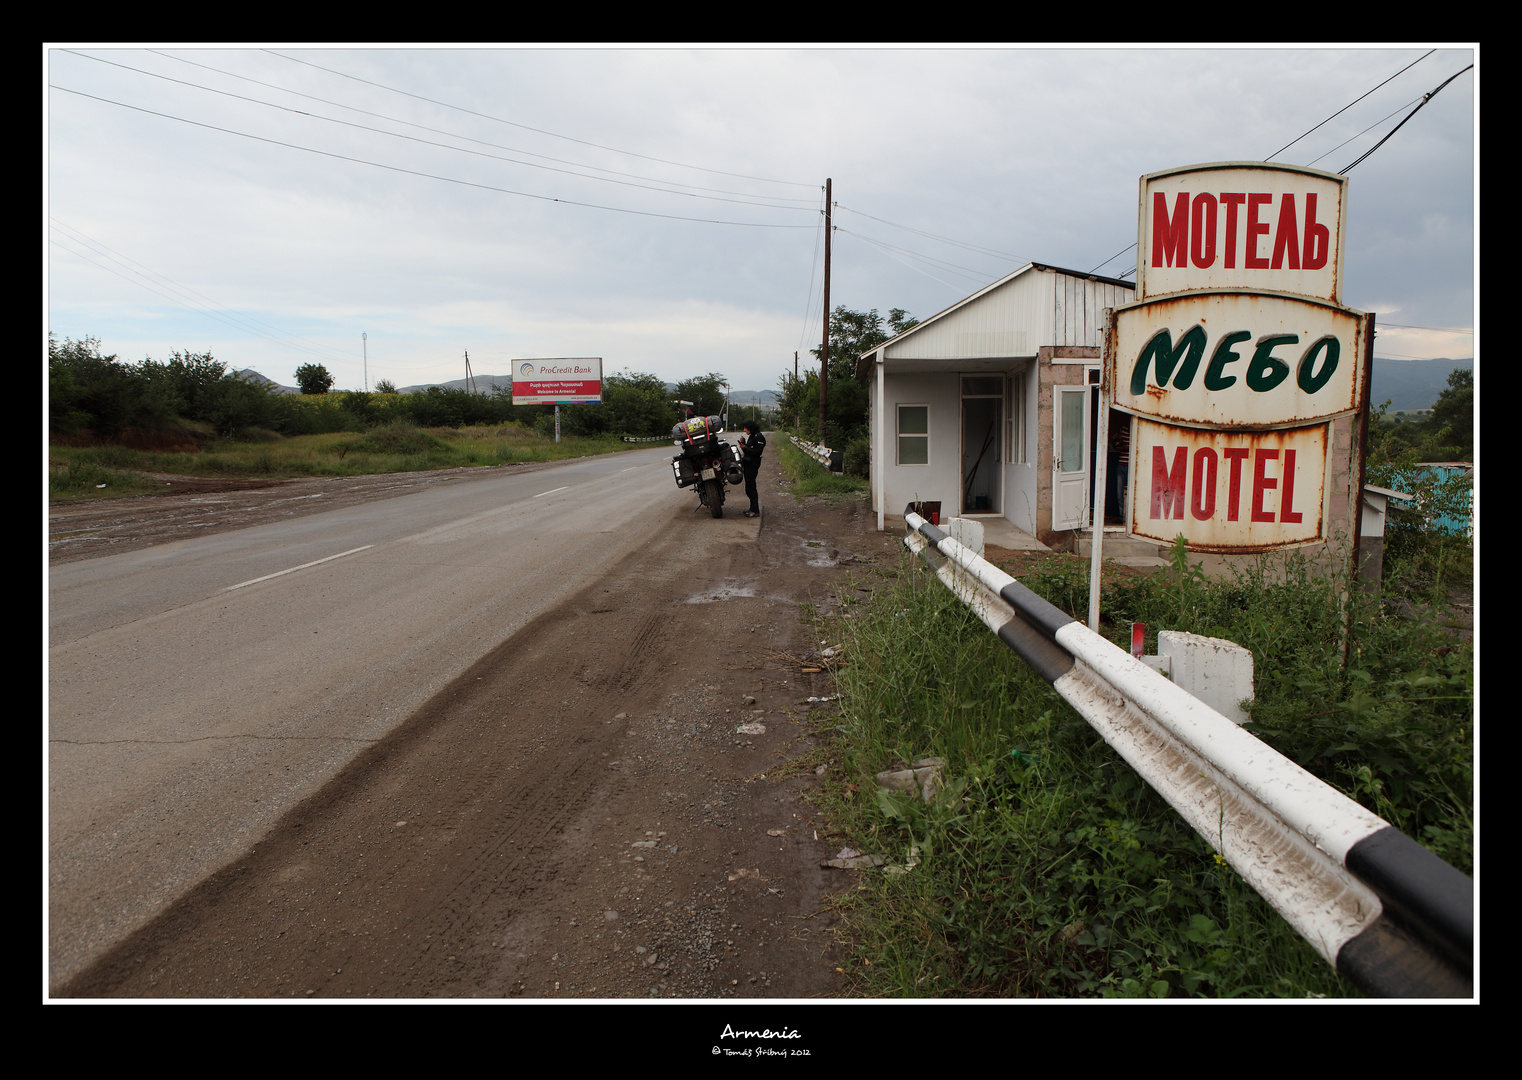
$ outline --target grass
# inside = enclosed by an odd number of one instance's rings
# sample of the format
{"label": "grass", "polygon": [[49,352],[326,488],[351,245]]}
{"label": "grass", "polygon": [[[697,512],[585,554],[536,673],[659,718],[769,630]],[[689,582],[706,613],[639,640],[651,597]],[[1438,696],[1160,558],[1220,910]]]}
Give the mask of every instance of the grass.
{"label": "grass", "polygon": [[[841,592],[843,611],[819,636],[847,641],[851,662],[838,675],[842,714],[833,741],[845,775],[824,792],[849,844],[911,870],[866,873],[842,905],[855,939],[854,992],[873,997],[1338,997],[1358,995],[1051,690],[931,575],[906,558],[894,576],[852,581]],[[1472,652],[1430,620],[1403,619],[1372,603],[1355,609],[1348,665],[1340,666],[1343,618],[1336,591],[1290,561],[1224,582],[1191,573],[1186,560],[1170,574],[1119,583],[1101,602],[1119,634],[1129,620],[1235,639],[1254,650],[1258,685],[1249,729],[1467,872],[1472,869]],[[944,759],[947,792],[932,804],[877,789],[875,773],[925,757]],[[1087,610],[1087,573],[1056,560],[1022,580],[1070,612]]]}
{"label": "grass", "polygon": [[778,448],[779,464],[791,483],[790,492],[798,498],[818,495],[840,497],[860,495],[868,489],[867,481],[837,473],[833,473],[793,444],[790,433],[778,430],[775,441]]}
{"label": "grass", "polygon": [[197,451],[139,451],[116,445],[77,447],[54,445],[49,448],[50,499],[66,500],[162,490],[162,486],[141,475],[148,472],[207,477],[261,477],[346,476],[561,460],[634,448],[614,437],[564,437],[560,443],[516,424],[494,427],[424,429],[395,423],[360,434],[343,432],[283,438],[260,432],[240,439],[207,440]]}

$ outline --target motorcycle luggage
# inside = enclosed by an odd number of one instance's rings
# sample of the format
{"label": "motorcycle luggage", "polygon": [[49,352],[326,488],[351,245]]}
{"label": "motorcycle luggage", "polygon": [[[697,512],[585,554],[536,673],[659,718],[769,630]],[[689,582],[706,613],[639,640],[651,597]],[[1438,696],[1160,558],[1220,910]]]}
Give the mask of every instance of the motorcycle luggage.
{"label": "motorcycle luggage", "polygon": [[722,427],[718,416],[693,417],[677,425],[673,430],[673,437],[680,441],[684,454],[691,456],[705,456],[716,452],[723,445],[719,439]]}

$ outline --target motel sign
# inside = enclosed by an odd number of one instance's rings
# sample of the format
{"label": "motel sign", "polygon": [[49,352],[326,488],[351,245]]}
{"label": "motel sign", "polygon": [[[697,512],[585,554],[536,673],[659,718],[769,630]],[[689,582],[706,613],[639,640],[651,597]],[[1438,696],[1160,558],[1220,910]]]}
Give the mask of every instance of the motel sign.
{"label": "motel sign", "polygon": [[1114,310],[1106,337],[1105,394],[1109,406],[1131,415],[1128,532],[1166,544],[1182,532],[1191,550],[1225,553],[1263,551],[1329,540],[1334,421],[1365,409],[1374,317],[1340,305],[1346,178],[1316,170],[1260,163],[1224,163],[1169,170],[1140,178],[1137,302]]}

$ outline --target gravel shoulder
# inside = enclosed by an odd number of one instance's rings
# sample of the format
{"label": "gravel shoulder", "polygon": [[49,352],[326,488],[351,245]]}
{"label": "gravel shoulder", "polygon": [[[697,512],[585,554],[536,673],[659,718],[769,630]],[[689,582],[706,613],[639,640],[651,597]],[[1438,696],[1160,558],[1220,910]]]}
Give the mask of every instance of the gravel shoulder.
{"label": "gravel shoulder", "polygon": [[[864,500],[797,500],[783,492],[774,456],[763,465],[761,523],[733,521],[744,501],[734,488],[722,522],[702,514],[510,638],[276,824],[249,855],[217,872],[54,994],[96,998],[383,998],[806,1000],[843,995],[834,894],[851,887],[854,873],[822,866],[841,846],[811,797],[832,763],[815,735],[832,722],[831,676],[802,670],[819,649],[803,616],[807,604],[826,609],[843,575],[897,559],[896,536],[878,533]],[[343,481],[293,481],[268,489],[212,491],[230,528],[314,509],[281,501],[320,491],[325,509],[342,499],[389,498],[450,474]],[[55,523],[97,529],[114,545],[164,542],[191,527],[177,509],[124,498]]]}

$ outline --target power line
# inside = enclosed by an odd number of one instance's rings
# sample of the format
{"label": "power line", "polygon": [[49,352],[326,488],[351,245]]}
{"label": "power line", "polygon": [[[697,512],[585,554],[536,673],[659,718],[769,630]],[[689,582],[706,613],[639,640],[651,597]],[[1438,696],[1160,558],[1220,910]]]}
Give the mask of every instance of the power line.
{"label": "power line", "polygon": [[[1461,74],[1473,67],[1473,63],[1456,73],[1433,90],[1424,96],[1408,116],[1388,134],[1378,143],[1348,166],[1341,170],[1341,173],[1345,175],[1350,169],[1358,164],[1368,157],[1395,133],[1407,121],[1423,106],[1434,96],[1450,82]],[[1308,131],[1305,134],[1309,134],[1337,115],[1338,115],[1352,105],[1362,100],[1403,72],[1408,69],[1416,63],[1420,62],[1421,59],[1425,59],[1426,55],[1431,55],[1431,52],[1436,50],[1432,50],[1420,57],[1405,68],[1385,80],[1367,93],[1337,112]],[[1317,158],[1313,160],[1310,164],[1314,164],[1317,161],[1333,152],[1340,147],[1366,133],[1374,127],[1377,127],[1379,123],[1382,123],[1396,113],[1392,113],[1364,130],[1343,143]],[[1098,269],[1103,266],[1136,247],[1136,244],[1133,243],[1100,264],[1094,268],[1089,272],[1097,272]],[[1303,135],[1298,138],[1265,159],[1265,161],[1271,160],[1275,156],[1280,153],[1289,146],[1299,141],[1299,138],[1303,138],[1305,136]],[[1123,277],[1128,276],[1136,270],[1133,266],[1132,270],[1118,276]],[[1395,112],[1400,112],[1398,108]],[[1402,106],[1403,109],[1406,106]]]}
{"label": "power line", "polygon": [[[964,267],[920,253],[888,244],[880,240],[837,227],[837,231],[859,239],[894,254],[921,261],[938,269],[981,282],[988,280],[987,276],[979,271]],[[954,287],[943,281],[949,287]]]}
{"label": "power line", "polygon": [[1414,99],[1404,104],[1332,148],[1320,156],[1307,163],[1308,167],[1313,165],[1383,124],[1403,110],[1421,99]]}
{"label": "power line", "polygon": [[50,83],[50,88],[122,108],[260,142],[390,171],[478,189],[560,204],[671,220],[759,228],[798,229],[813,228],[817,226],[733,221],[700,218],[617,207],[531,193],[386,164],[255,135],[117,101]]}
{"label": "power line", "polygon": [[1450,328],[1439,328],[1390,323],[1381,321],[1378,325],[1379,329],[1392,328],[1399,328],[1414,329],[1462,335],[1470,335],[1474,334],[1474,329]]}
{"label": "power line", "polygon": [[[287,113],[346,127],[455,152],[563,174],[599,182],[610,183],[681,196],[785,210],[803,208],[781,205],[774,202],[763,202],[748,198],[740,199],[723,197],[719,195],[704,195],[689,191],[676,190],[658,181],[652,182],[663,186],[654,186],[629,180],[621,180],[608,177],[591,176],[570,168],[564,168],[511,158],[463,147],[455,146],[383,129],[276,104],[258,99],[178,79],[70,50],[62,50],[77,56],[128,71],[158,79],[189,88],[223,96]],[[355,109],[355,111],[397,123],[447,136],[515,152],[520,152],[510,148],[416,124],[383,115]],[[350,108],[348,106],[318,98],[311,98],[339,108]]]}
{"label": "power line", "polygon": [[419,100],[525,130],[599,149],[682,168],[762,182],[809,188],[817,186],[811,183],[773,179],[691,165],[619,149],[523,124],[416,94],[283,54],[266,49],[262,51],[294,63],[302,64],[335,75]]}
{"label": "power line", "polygon": [[1029,261],[1008,253],[956,240],[879,218],[837,203],[839,208],[887,225],[925,237],[982,254],[1012,260],[1019,266]]}
{"label": "power line", "polygon": [[138,271],[125,264],[133,261],[123,256],[107,255],[95,249],[94,245],[108,252],[113,250],[81,233],[76,236],[69,235],[68,227],[53,226],[66,240],[83,245],[91,251],[123,266],[124,272],[102,263],[58,240],[50,238],[50,243],[90,264],[184,307],[219,321],[235,329],[301,352],[330,359],[340,359],[346,362],[353,358],[327,347],[309,348],[272,327],[276,334],[267,333],[252,323],[257,321],[226,311],[210,310],[156,286],[152,278],[160,278],[171,289],[205,299],[209,305],[216,302],[150,271]]}
{"label": "power line", "polygon": [[1472,63],[1465,68],[1451,76],[1431,91],[1424,95],[1419,104],[1387,135],[1362,155],[1340,171],[1345,174],[1372,154],[1390,138],[1440,91],[1456,78],[1473,67]]}
{"label": "power line", "polygon": [[[477,144],[545,160],[572,167],[659,184],[710,192],[720,195],[750,196],[750,193],[713,188],[650,177],[621,170],[616,170],[541,154],[516,147],[510,147],[427,125],[419,124],[386,114],[360,108],[222,69],[156,50],[147,50],[155,55],[236,79],[390,122]],[[229,92],[177,80],[162,75],[65,49],[76,55],[183,85],[225,95]],[[771,196],[784,202],[811,204],[813,200],[809,199],[781,196]],[[237,95],[228,95],[275,108],[283,107]],[[286,110],[309,116],[315,115],[299,110]],[[337,123],[344,122],[322,117],[313,117]],[[515,162],[539,168],[530,162]],[[589,179],[603,179],[598,177],[585,177]],[[764,202],[756,205],[772,205]]]}
{"label": "power line", "polygon": [[1337,116],[1373,93],[1436,51],[1432,49],[1373,88],[1319,123],[1263,160],[1269,161]]}

